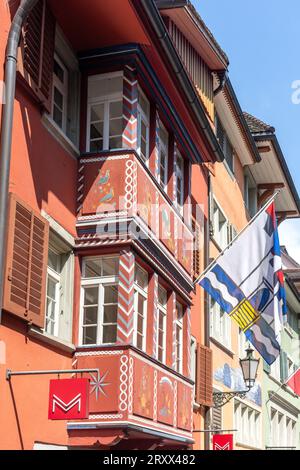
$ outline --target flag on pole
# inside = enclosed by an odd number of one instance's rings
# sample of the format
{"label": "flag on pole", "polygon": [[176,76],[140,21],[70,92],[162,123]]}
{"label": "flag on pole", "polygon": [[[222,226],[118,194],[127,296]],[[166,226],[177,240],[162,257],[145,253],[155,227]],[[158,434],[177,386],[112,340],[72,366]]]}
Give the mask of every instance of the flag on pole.
{"label": "flag on pole", "polygon": [[281,260],[281,256],[274,202],[270,202],[215,262],[199,283],[243,331],[254,347],[269,365],[275,361],[280,352],[280,332],[286,317],[286,306],[283,274]]}
{"label": "flag on pole", "polygon": [[287,379],[286,384],[287,385],[288,385],[296,395],[300,396],[300,368],[299,368]]}

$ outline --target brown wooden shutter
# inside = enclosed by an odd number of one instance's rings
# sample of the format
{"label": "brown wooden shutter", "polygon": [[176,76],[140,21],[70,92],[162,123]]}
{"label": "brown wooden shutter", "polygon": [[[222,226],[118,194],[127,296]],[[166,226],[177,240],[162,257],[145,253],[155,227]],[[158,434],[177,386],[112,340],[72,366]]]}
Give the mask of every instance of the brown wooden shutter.
{"label": "brown wooden shutter", "polygon": [[19,199],[14,194],[10,194],[8,228],[6,263],[3,308],[8,312],[18,316],[40,327],[44,327],[46,278],[48,251],[49,227],[48,222]]}
{"label": "brown wooden shutter", "polygon": [[196,402],[205,406],[212,406],[213,402],[212,397],[213,390],[212,381],[212,350],[205,346],[201,345],[198,342],[197,347],[197,366],[196,389]]}
{"label": "brown wooden shutter", "polygon": [[55,19],[48,6],[46,0],[39,0],[28,16],[23,29],[23,75],[36,95],[38,99],[49,112],[51,107],[52,83],[55,34]]}
{"label": "brown wooden shutter", "polygon": [[200,272],[201,267],[201,263],[200,252],[201,248],[200,243],[200,228],[194,217],[192,219],[192,227],[194,235],[194,240],[193,261],[193,274],[194,278],[196,278],[200,275],[201,271]]}

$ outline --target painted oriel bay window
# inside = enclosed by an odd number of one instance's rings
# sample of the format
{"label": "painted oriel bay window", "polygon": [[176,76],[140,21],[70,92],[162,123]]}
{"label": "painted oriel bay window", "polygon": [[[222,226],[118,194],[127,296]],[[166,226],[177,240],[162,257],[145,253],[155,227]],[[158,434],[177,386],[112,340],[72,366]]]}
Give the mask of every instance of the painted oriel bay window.
{"label": "painted oriel bay window", "polygon": [[110,344],[116,342],[117,334],[117,319],[118,297],[118,266],[119,262],[118,257],[104,257],[100,258],[87,258],[83,260],[81,299],[81,325],[79,339],[79,344],[88,345]]}
{"label": "painted oriel bay window", "polygon": [[122,148],[123,116],[123,72],[116,72],[109,74],[93,75],[88,78],[88,100],[87,123],[87,151],[94,152],[105,150],[118,149]]}

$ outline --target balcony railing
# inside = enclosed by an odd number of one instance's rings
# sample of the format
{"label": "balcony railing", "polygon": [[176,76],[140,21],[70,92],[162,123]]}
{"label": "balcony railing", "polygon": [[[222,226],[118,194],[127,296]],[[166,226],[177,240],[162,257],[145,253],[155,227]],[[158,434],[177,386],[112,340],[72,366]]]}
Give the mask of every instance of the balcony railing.
{"label": "balcony railing", "polygon": [[136,219],[138,227],[152,238],[156,239],[161,247],[175,258],[186,271],[191,274],[192,266],[193,234],[190,227],[185,223],[179,212],[134,151],[129,150],[104,154],[99,154],[83,156],[80,161],[78,185],[78,221],[81,226],[92,221],[132,218]]}
{"label": "balcony railing", "polygon": [[146,432],[154,439],[159,436],[170,441],[182,442],[187,444],[192,442],[193,416],[192,408],[194,395],[192,382],[151,358],[132,346],[115,346],[109,347],[79,347],[75,355],[76,368],[98,368],[100,372],[99,377],[91,375],[90,390],[90,412],[88,420],[67,423],[70,436],[75,435],[80,437],[80,430],[105,429],[114,428],[134,430],[135,435]]}

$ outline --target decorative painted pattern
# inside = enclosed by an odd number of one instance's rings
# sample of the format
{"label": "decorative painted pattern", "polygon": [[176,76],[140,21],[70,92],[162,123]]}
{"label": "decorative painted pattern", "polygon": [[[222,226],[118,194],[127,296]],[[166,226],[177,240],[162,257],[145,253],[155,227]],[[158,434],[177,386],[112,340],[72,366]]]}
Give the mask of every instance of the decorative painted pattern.
{"label": "decorative painted pattern", "polygon": [[191,378],[191,310],[189,307],[186,309],[187,323],[187,373],[189,378]]}
{"label": "decorative painted pattern", "polygon": [[120,252],[119,269],[118,305],[117,330],[117,341],[121,343],[133,343],[134,325],[134,256],[129,250],[124,250]]}
{"label": "decorative painted pattern", "polygon": [[127,410],[128,402],[128,356],[124,355],[120,357],[120,386],[119,403],[119,407],[120,411],[125,411]]}
{"label": "decorative painted pattern", "polygon": [[132,208],[134,213],[136,212],[137,196],[137,163],[133,160],[126,161],[125,176],[125,209],[129,212]]}
{"label": "decorative painted pattern", "polygon": [[153,316],[153,337],[152,356],[157,359],[157,338],[158,330],[157,332],[158,324],[158,277],[157,273],[153,273],[154,281],[154,295]]}
{"label": "decorative painted pattern", "polygon": [[137,148],[137,116],[138,94],[138,83],[136,77],[136,70],[128,66],[127,65],[124,69],[123,88],[123,133],[122,137],[123,143],[123,148]]}

